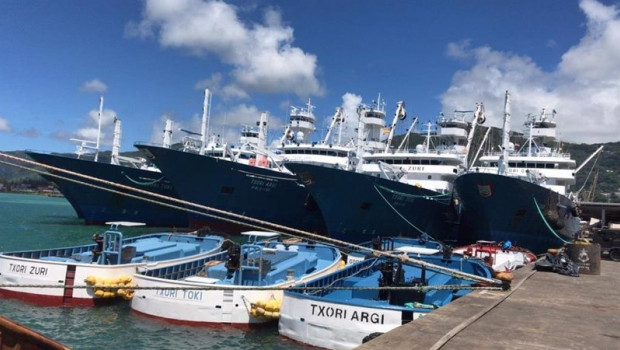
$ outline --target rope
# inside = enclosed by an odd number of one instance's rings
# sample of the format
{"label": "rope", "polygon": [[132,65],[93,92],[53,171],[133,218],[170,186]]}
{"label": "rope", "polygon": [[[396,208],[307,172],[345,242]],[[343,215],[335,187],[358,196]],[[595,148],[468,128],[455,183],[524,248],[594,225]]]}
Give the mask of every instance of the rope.
{"label": "rope", "polygon": [[560,236],[555,232],[555,231],[549,224],[545,218],[538,204],[536,199],[533,196],[532,198],[540,216],[543,221],[550,232],[556,237],[564,243],[568,243],[570,242],[565,240]]}
{"label": "rope", "polygon": [[[413,198],[422,198],[431,200],[435,200],[435,198],[447,198],[448,196],[447,194],[427,195],[415,195],[390,189],[381,185],[374,185],[381,188],[383,188],[382,189],[392,193],[400,195],[404,197]],[[441,203],[447,205],[449,205],[446,203]]]}
{"label": "rope", "polygon": [[[374,187],[377,192],[389,207],[402,219],[408,224],[416,230],[417,230],[419,234],[424,234],[425,232],[412,223],[403,215],[395,208],[394,208],[380,191],[377,187],[377,185],[372,186]],[[434,238],[429,235],[433,240]]]}
{"label": "rope", "polygon": [[259,174],[242,170],[237,170],[237,171],[246,175],[246,176],[260,178],[271,180],[279,180],[292,181],[296,181],[296,179],[295,178],[285,177],[267,176],[269,175]]}
{"label": "rope", "polygon": [[[76,179],[73,179],[60,175],[18,165],[0,160],[1,164],[9,165],[29,171],[30,171],[61,179],[67,181],[109,192],[152,203],[178,210],[200,215],[214,218],[232,223],[246,226],[262,230],[270,230],[269,228],[240,221],[191,209],[186,207],[176,206],[176,205],[142,197],[108,188],[80,181]],[[150,194],[157,195],[154,193],[149,193]]]}
{"label": "rope", "polygon": [[[39,166],[56,171],[87,179],[95,182],[99,182],[123,189],[174,202],[187,206],[194,207],[219,214],[253,222],[254,224],[241,223],[250,227],[255,227],[264,230],[272,230],[276,229],[278,233],[294,237],[295,235],[285,232],[287,231],[315,239],[315,240],[352,248],[369,251],[378,256],[385,256],[394,258],[393,254],[377,250],[351,243],[289,227],[241,215],[215,208],[154,193],[140,189],[116,183],[90,176],[17,157],[1,152],[0,156],[35,166]],[[416,266],[423,266],[449,274],[451,276],[469,280],[501,286],[503,284],[501,280],[487,278],[459,271],[456,271],[449,268],[425,262],[421,260],[409,258],[405,253],[398,257],[403,263],[407,263]],[[149,201],[148,199],[109,189],[82,182],[74,181],[85,185],[98,188],[123,195],[128,195],[138,199]],[[195,213],[220,219],[226,221],[231,219],[201,212],[191,211]],[[40,171],[31,168],[23,167],[27,170],[38,172]],[[20,167],[19,165],[6,162],[5,164]],[[162,205],[171,206],[165,203],[161,203]]]}
{"label": "rope", "polygon": [[381,287],[377,286],[361,287],[350,286],[336,287],[321,287],[299,286],[247,286],[235,285],[234,288],[219,285],[210,285],[178,287],[162,286],[143,287],[137,286],[82,285],[56,285],[34,284],[0,284],[0,288],[52,288],[75,289],[107,289],[111,290],[118,289],[147,290],[213,290],[220,291],[233,290],[256,291],[273,290],[292,291],[335,290],[415,290],[419,291],[442,290],[502,290],[502,287],[482,286],[458,285],[415,286],[387,286]]}

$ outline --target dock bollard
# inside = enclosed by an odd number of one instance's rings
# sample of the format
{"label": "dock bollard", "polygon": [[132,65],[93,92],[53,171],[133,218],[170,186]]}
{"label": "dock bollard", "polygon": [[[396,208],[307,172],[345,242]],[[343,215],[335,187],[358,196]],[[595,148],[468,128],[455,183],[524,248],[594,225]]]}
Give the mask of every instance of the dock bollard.
{"label": "dock bollard", "polygon": [[566,243],[566,251],[571,260],[578,266],[579,274],[600,275],[601,262],[600,264],[601,256],[601,249],[600,244],[596,243],[583,242],[578,241],[576,242]]}

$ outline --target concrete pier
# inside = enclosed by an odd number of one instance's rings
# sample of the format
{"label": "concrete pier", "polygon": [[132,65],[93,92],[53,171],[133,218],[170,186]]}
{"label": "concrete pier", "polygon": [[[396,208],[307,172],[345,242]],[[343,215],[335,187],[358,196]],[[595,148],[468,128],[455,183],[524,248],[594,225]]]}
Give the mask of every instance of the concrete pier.
{"label": "concrete pier", "polygon": [[570,277],[551,272],[534,271],[532,264],[516,271],[511,290],[506,292],[492,291],[476,291],[447,305],[422,318],[386,333],[357,348],[360,349],[513,349],[620,349],[620,262],[601,260],[601,275],[588,275],[582,274],[578,277]]}

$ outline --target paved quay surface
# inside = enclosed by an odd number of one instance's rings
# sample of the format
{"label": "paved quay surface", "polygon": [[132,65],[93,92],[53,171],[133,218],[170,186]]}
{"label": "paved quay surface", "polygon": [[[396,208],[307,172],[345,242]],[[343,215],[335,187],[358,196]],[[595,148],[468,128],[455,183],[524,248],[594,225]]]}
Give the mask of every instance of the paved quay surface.
{"label": "paved quay surface", "polygon": [[476,291],[445,306],[422,318],[386,333],[357,348],[366,350],[375,349],[529,349],[620,349],[620,263],[601,259],[601,275],[582,274],[578,277],[570,277],[551,272],[534,271],[532,264],[516,271],[511,290],[506,292],[490,291]]}

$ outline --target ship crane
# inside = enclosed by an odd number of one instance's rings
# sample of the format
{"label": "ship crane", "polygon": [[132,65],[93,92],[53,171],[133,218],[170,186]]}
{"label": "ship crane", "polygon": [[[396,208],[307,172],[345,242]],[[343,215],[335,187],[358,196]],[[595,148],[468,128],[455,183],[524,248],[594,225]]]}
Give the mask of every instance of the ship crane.
{"label": "ship crane", "polygon": [[340,123],[344,120],[343,115],[343,111],[342,107],[338,107],[333,117],[332,118],[331,124],[324,139],[323,144],[327,144],[328,143],[332,133],[334,127],[335,127],[336,123]]}
{"label": "ship crane", "polygon": [[583,162],[575,171],[574,174],[577,174],[586,164],[604,148],[604,146],[602,145]]}
{"label": "ship crane", "polygon": [[397,121],[400,120],[404,120],[406,117],[405,102],[403,101],[398,101],[397,103],[397,107],[392,124],[390,128],[390,132],[386,143],[385,153],[389,152],[389,151],[394,134]]}

